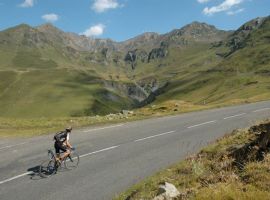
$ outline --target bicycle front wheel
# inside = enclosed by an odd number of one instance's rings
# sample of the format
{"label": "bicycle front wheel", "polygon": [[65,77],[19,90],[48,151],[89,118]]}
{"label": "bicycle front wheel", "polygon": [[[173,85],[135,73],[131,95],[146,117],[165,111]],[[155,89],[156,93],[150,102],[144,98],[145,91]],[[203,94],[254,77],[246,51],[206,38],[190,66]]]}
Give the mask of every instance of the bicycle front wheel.
{"label": "bicycle front wheel", "polygon": [[57,169],[56,166],[55,161],[50,159],[51,160],[49,160],[42,162],[42,163],[39,168],[39,175],[44,178],[46,178],[56,173]]}
{"label": "bicycle front wheel", "polygon": [[79,163],[79,155],[77,153],[73,152],[71,152],[71,154],[65,158],[64,162],[65,168],[69,169],[73,169],[77,167]]}

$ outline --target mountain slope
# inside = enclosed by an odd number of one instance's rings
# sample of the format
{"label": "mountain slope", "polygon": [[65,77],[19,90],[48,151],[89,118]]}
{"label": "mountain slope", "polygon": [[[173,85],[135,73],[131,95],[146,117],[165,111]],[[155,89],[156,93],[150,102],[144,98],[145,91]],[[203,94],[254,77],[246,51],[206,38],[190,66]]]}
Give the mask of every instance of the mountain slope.
{"label": "mountain slope", "polygon": [[[245,24],[223,41],[217,45],[216,43],[204,53],[213,56],[213,52],[219,60],[212,67],[206,68],[202,71],[196,73],[183,79],[179,78],[172,81],[171,88],[163,97],[160,97],[160,101],[165,101],[169,98],[174,98],[186,100],[189,100],[196,103],[219,103],[229,101],[233,102],[240,99],[247,100],[269,98],[269,72],[270,62],[269,58],[270,54],[270,47],[269,43],[270,31],[270,17],[255,19]],[[235,40],[239,41],[237,49],[231,41],[235,41]],[[225,50],[229,53],[220,57],[220,52]]]}
{"label": "mountain slope", "polygon": [[108,39],[93,39],[71,33],[66,33],[49,24],[45,24],[34,28],[24,24],[0,32],[0,105],[2,109],[0,116],[17,117],[36,117],[79,116],[110,113],[145,105],[152,102],[163,103],[172,100],[182,100],[197,104],[209,103],[214,104],[250,99],[264,99],[269,98],[269,47],[270,21],[268,17],[255,19],[245,24],[234,32],[221,31],[210,25],[203,23],[195,22],[165,34],[147,33],[123,42],[118,43]]}

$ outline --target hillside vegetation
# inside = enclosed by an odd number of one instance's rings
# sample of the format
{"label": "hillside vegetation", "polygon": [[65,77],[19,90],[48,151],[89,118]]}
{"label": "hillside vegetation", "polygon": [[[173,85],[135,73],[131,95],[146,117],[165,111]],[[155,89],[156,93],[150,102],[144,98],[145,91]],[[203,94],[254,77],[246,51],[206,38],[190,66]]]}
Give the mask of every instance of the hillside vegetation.
{"label": "hillside vegetation", "polygon": [[155,33],[147,33],[126,41],[118,43],[111,40],[93,39],[71,33],[66,33],[49,24],[33,27],[23,24],[0,32],[0,104],[1,110],[0,117],[17,118],[56,117],[77,117],[93,115],[104,115],[110,113],[116,113],[124,109],[132,109],[144,106],[151,103],[157,105],[168,104],[172,101],[177,101],[192,104],[196,107],[217,105],[216,106],[270,99],[269,85],[270,65],[270,17],[265,17],[252,20],[233,32],[221,31],[208,24],[196,22],[162,35]]}

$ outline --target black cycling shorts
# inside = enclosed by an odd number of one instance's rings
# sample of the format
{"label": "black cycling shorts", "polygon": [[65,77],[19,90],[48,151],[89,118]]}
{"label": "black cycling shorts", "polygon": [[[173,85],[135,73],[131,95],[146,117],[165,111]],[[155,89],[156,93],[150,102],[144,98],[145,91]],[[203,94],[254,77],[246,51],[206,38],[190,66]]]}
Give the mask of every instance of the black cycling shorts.
{"label": "black cycling shorts", "polygon": [[67,150],[67,146],[63,145],[63,143],[59,142],[55,142],[54,147],[55,147],[55,151],[58,155],[60,153],[60,149],[62,152],[66,152]]}

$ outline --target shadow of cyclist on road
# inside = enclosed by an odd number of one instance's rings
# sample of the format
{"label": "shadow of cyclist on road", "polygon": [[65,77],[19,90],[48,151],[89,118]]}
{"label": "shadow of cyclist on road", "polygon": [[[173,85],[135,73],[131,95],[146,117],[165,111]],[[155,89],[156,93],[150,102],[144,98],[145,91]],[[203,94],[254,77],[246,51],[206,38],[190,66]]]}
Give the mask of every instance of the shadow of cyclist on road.
{"label": "shadow of cyclist on road", "polygon": [[34,167],[32,167],[27,169],[28,172],[33,172],[29,174],[30,178],[30,179],[35,180],[40,180],[41,178],[39,174],[39,170],[40,166],[38,165]]}

